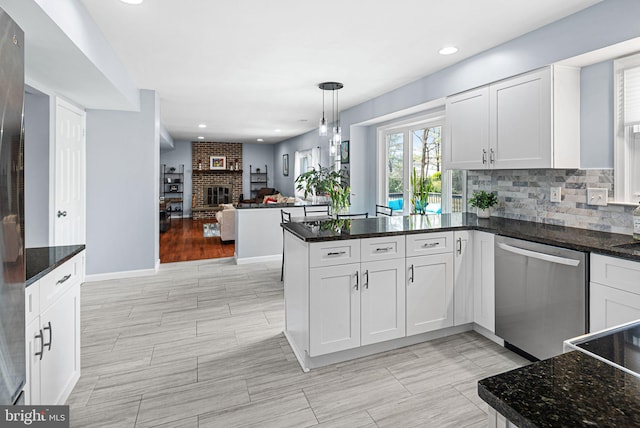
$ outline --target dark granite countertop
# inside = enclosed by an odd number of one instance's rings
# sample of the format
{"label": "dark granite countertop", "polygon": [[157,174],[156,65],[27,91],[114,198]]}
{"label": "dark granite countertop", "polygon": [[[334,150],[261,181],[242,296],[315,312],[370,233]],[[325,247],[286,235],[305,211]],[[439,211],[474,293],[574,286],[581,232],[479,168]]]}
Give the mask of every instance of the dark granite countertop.
{"label": "dark granite countertop", "polygon": [[25,248],[26,262],[26,285],[27,287],[41,278],[80,252],[85,249],[85,245],[73,245],[69,246],[59,246],[51,247],[29,248]]}
{"label": "dark granite countertop", "polygon": [[578,351],[574,351],[478,381],[478,394],[486,402],[519,428],[572,427],[592,426],[603,427],[629,427],[640,426],[640,378],[623,371]]}
{"label": "dark granite countertop", "polygon": [[333,220],[313,222],[293,222],[282,225],[285,229],[306,242],[319,242],[335,240],[357,239],[384,236],[456,230],[479,230],[510,237],[587,252],[592,252],[640,261],[640,246],[636,249],[615,247],[622,244],[638,243],[630,235],[626,235],[562,226],[495,217],[480,219],[473,213],[455,213],[451,214],[416,216],[384,216],[365,219],[341,220]]}

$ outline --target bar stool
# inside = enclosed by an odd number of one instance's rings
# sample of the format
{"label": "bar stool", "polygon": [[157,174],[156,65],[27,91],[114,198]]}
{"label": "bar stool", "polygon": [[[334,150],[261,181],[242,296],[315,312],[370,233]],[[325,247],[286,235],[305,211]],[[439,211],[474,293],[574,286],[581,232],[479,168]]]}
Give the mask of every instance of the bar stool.
{"label": "bar stool", "polygon": [[[283,210],[281,210],[281,223],[284,224],[291,222],[291,213]],[[281,276],[280,280],[283,281],[284,267],[284,228],[283,230],[283,234],[282,255]]]}
{"label": "bar stool", "polygon": [[391,207],[382,205],[376,205],[376,216],[380,214],[380,215],[391,216],[393,215],[393,210]]}

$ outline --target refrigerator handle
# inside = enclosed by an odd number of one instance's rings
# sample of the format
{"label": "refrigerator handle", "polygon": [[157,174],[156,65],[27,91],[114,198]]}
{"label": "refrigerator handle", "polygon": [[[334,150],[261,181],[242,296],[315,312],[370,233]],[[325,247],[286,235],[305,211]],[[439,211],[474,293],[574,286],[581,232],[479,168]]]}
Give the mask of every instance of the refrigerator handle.
{"label": "refrigerator handle", "polygon": [[[43,347],[46,346],[47,346],[49,351],[51,350],[52,340],[52,329],[51,322],[49,321],[47,326],[43,328],[44,331],[48,330],[49,332],[49,341],[48,343],[43,343]],[[41,340],[44,342],[44,338]]]}
{"label": "refrigerator handle", "polygon": [[41,361],[43,356],[44,350],[44,344],[43,335],[43,331],[41,328],[39,331],[39,334],[35,336],[36,339],[40,338],[40,352],[35,352],[35,355],[38,356]]}

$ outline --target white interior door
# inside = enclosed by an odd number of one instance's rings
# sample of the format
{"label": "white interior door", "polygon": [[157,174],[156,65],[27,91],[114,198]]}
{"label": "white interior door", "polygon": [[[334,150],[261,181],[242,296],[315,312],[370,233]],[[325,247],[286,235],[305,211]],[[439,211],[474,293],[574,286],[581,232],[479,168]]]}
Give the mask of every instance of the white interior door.
{"label": "white interior door", "polygon": [[56,99],[56,135],[54,147],[54,174],[53,229],[53,241],[55,246],[64,245],[85,244],[85,161],[85,112],[61,99]]}

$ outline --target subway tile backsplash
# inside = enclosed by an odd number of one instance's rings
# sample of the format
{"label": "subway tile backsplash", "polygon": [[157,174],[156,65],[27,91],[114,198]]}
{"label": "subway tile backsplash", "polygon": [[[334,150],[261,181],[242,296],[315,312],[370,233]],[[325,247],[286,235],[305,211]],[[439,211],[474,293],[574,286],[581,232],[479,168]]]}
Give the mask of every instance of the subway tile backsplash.
{"label": "subway tile backsplash", "polygon": [[[492,209],[493,216],[531,221],[626,234],[632,234],[632,211],[635,207],[616,205],[598,206],[586,205],[586,197],[587,187],[608,188],[610,198],[613,194],[613,169],[572,170],[546,169],[535,169],[531,170],[509,170],[469,171],[467,178],[468,195],[472,195],[475,190],[496,191],[499,201],[498,206]],[[550,202],[550,187],[562,187],[562,200],[558,203]]]}

